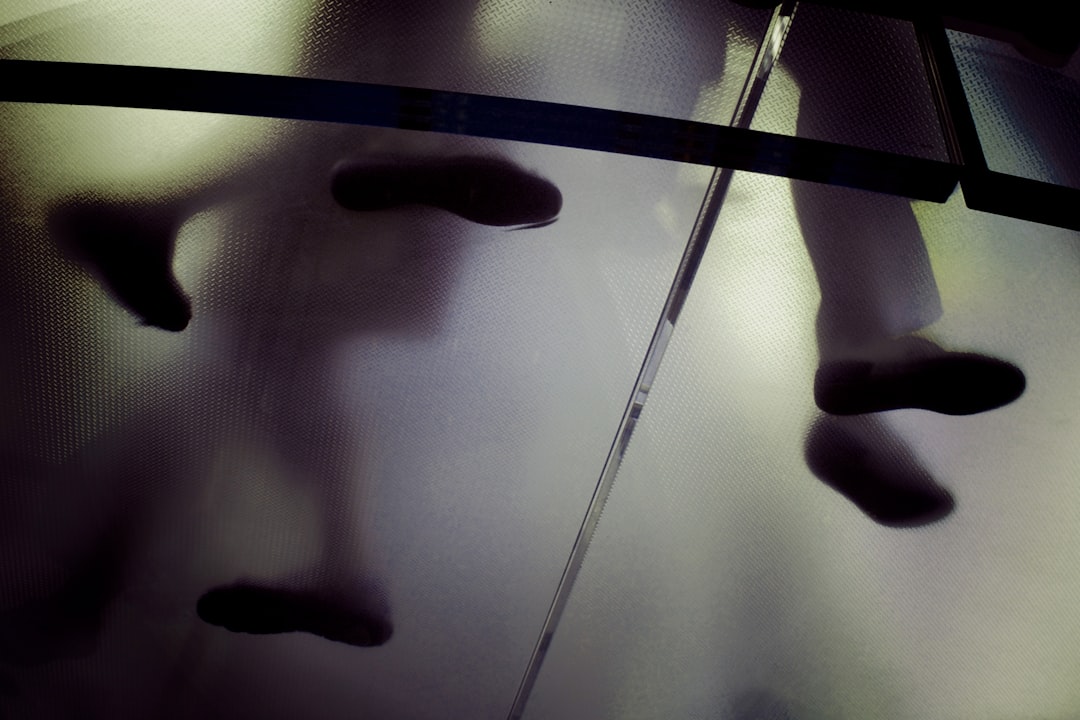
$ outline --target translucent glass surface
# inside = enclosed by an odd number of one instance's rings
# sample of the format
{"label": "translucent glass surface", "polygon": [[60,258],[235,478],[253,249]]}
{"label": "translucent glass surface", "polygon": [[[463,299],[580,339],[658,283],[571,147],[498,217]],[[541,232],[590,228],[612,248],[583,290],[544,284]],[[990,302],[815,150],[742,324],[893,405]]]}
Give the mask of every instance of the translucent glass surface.
{"label": "translucent glass surface", "polygon": [[948,157],[913,26],[909,22],[809,4],[799,4],[780,58],[786,73],[771,76],[752,128],[945,162]]}
{"label": "translucent glass surface", "polygon": [[[836,420],[874,429],[869,455],[907,453],[955,497],[955,511],[942,521],[915,528],[883,528],[807,468],[808,429],[821,420],[811,391],[817,362],[814,319],[820,297],[814,261],[820,250],[795,213],[808,188],[781,180],[738,174],[649,398],[526,713],[528,720],[564,718],[642,718],[804,719],[1073,717],[1080,702],[1074,679],[1080,669],[1077,566],[1080,454],[1074,441],[1080,405],[1080,371],[1073,359],[1080,335],[1078,234],[967,210],[959,193],[945,205],[915,204],[914,213],[934,275],[911,274],[911,304],[901,315],[919,326],[934,318],[935,297],[943,311],[922,333],[949,349],[984,352],[1017,363],[1027,373],[1027,390],[1015,403],[988,413],[955,418],[914,409]],[[892,198],[839,189],[817,189],[816,207],[844,206],[835,223],[864,249],[849,282],[873,271],[876,242],[896,247],[895,223],[881,224],[882,215],[906,211]],[[909,310],[929,308],[920,319]]]}
{"label": "translucent glass surface", "polygon": [[[523,706],[526,720],[589,718],[855,719],[1075,718],[1080,670],[1078,464],[1080,235],[967,210],[959,192],[943,205],[736,172],[708,250],[655,377],[639,374],[670,293],[712,169],[599,152],[403,130],[160,110],[0,103],[0,510],[0,715],[4,718],[492,718]],[[682,119],[728,124],[771,12],[726,2],[280,0],[276,1],[12,0],[0,5],[0,58],[151,66],[334,79],[610,108],[608,133],[646,153],[657,126],[700,161],[712,144],[764,172],[802,172],[834,183],[896,173],[900,193],[952,187],[938,120],[911,24],[802,4],[754,116],[753,129],[907,156],[890,165],[871,153],[754,135],[739,147]],[[987,353],[1023,367],[1028,387],[1015,404],[966,418],[912,410],[826,420],[812,395],[819,357],[844,358],[864,342],[913,332],[946,348]],[[979,46],[957,61],[986,87],[995,126],[979,126],[990,158],[996,132],[1019,158],[990,168],[1076,186],[1067,161],[1073,71],[1018,95],[978,73],[1014,63]],[[947,518],[916,528],[884,527],[822,480],[815,439],[849,434],[878,468],[917,466],[955,506]],[[649,397],[606,505],[594,496],[633,399]]]}
{"label": "translucent glass surface", "polygon": [[277,0],[270,2],[187,0],[165,4],[148,0],[18,0],[0,13],[0,58],[144,65],[313,77],[499,95],[728,123],[770,13],[729,3],[568,0],[536,3],[525,0],[453,0],[433,4],[419,0]]}
{"label": "translucent glass surface", "polygon": [[[508,709],[631,390],[703,193],[707,170],[619,156],[417,133],[152,111],[7,104],[0,108],[3,335],[0,513],[0,697],[5,717],[29,717],[498,718]],[[342,161],[377,161],[424,169],[462,157],[498,158],[506,182],[523,175],[553,182],[563,197],[557,222],[541,227],[493,227],[426,204],[348,211],[331,196],[331,178]],[[340,634],[369,617],[393,629],[382,647],[357,647],[316,632],[245,634],[206,622],[195,611],[208,590],[240,584],[282,598],[319,599],[318,619],[344,612]],[[193,317],[183,333],[148,326],[101,281],[103,268],[72,251],[73,237],[125,241],[130,256],[111,259],[118,272],[157,273],[142,250],[173,236],[177,280],[191,299]]]}
{"label": "translucent glass surface", "polygon": [[989,170],[1080,189],[1080,132],[1076,121],[1080,114],[1080,60],[1076,56],[1063,69],[1050,68],[1025,59],[1010,44],[950,30],[948,36]]}

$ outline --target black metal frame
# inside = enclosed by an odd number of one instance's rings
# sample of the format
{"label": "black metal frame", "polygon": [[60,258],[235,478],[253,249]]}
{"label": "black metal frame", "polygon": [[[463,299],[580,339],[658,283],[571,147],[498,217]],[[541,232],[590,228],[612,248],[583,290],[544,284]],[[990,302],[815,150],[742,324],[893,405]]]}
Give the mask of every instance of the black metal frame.
{"label": "black metal frame", "polygon": [[477,136],[601,151],[748,171],[882,192],[922,200],[944,202],[956,187],[960,169],[950,163],[771,133],[651,115],[478,94],[317,79],[170,68],[14,60],[0,60],[0,101],[162,109],[343,123]]}
{"label": "black metal frame", "polygon": [[1080,231],[1080,190],[1068,187],[994,171],[989,168],[947,35],[941,23],[923,20],[916,24],[922,42],[930,80],[943,120],[942,124],[950,150],[950,157],[961,166],[959,180],[968,208]]}

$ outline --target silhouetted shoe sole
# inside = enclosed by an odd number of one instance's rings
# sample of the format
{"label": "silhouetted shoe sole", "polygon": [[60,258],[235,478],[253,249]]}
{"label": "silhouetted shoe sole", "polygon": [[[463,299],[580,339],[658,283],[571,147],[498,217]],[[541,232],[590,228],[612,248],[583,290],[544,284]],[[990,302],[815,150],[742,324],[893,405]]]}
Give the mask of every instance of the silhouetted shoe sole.
{"label": "silhouetted shoe sole", "polygon": [[334,603],[313,594],[244,584],[213,589],[204,594],[197,603],[197,615],[206,622],[234,632],[252,634],[275,634],[295,632],[307,632],[335,642],[364,647],[383,645],[391,636],[393,630],[388,623]]}
{"label": "silhouetted shoe sole", "polygon": [[191,319],[191,304],[173,274],[172,263],[178,221],[167,212],[141,206],[87,202],[70,204],[55,210],[50,219],[52,233],[57,242],[99,279],[116,301],[140,318],[142,323],[171,331],[183,331]]}
{"label": "silhouetted shoe sole", "polygon": [[994,409],[1012,402],[1021,396],[1026,386],[1025,376],[1019,368],[1007,362],[977,354],[943,352],[937,356],[886,363],[854,361],[840,361],[823,364],[816,372],[814,387],[815,402],[820,409],[833,415],[851,415],[909,408],[922,409],[950,415],[969,415]]}
{"label": "silhouetted shoe sole", "polygon": [[407,161],[396,159],[364,160],[340,164],[333,173],[331,189],[334,198],[342,207],[356,211],[378,211],[405,205],[423,205],[440,208],[476,223],[494,226],[527,226],[548,224],[556,218],[562,207],[562,196],[557,186],[547,180],[526,171],[510,161],[491,157],[468,156],[462,157]]}
{"label": "silhouetted shoe sole", "polygon": [[888,527],[907,528],[927,525],[947,517],[955,507],[955,502],[950,492],[935,482],[902,441],[893,435],[875,417],[841,418],[819,415],[807,435],[805,454],[807,465],[813,474],[853,503],[874,522]]}

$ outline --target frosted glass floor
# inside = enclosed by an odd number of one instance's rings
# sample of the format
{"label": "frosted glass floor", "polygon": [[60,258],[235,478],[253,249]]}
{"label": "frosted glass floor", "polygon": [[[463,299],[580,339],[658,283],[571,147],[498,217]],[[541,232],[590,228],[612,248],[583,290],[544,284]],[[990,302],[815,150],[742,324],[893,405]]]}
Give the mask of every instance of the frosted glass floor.
{"label": "frosted glass floor", "polygon": [[[436,5],[420,0],[279,0],[221,3],[210,0],[177,0],[166,5],[148,0],[10,0],[0,11],[0,58],[181,68],[317,78],[497,95],[728,123],[771,12],[729,2],[701,3],[696,0],[671,0],[662,4],[639,0],[614,3],[603,0],[449,0]],[[700,86],[710,84],[708,95],[698,104]]]}
{"label": "frosted glass floor", "polygon": [[807,3],[798,5],[780,56],[782,71],[771,74],[751,127],[756,130],[791,135],[915,157],[948,161],[948,154],[914,28],[910,22]]}
{"label": "frosted glass floor", "polygon": [[[617,425],[691,227],[707,170],[617,156],[414,133],[153,111],[7,104],[0,108],[4,144],[0,318],[10,343],[4,356],[0,562],[0,700],[6,717],[115,717],[498,718],[507,712]],[[478,225],[434,208],[414,207],[367,213],[345,211],[330,196],[330,174],[341,159],[386,156],[430,158],[466,154],[504,157],[558,185],[564,201],[556,224],[518,231]],[[180,216],[174,265],[195,315],[182,334],[144,326],[54,245],[47,216],[59,201],[96,196],[149,218]],[[239,583],[308,594],[392,625],[393,635],[382,647],[353,647],[311,634],[257,635],[230,632],[199,619],[195,608],[206,591]]]}
{"label": "frosted glass floor", "polygon": [[[17,717],[498,717],[508,710],[620,417],[705,186],[707,170],[615,156],[465,138],[183,113],[11,105],[0,106],[0,328],[11,345],[1,367],[0,709]],[[537,687],[526,717],[904,718],[1067,717],[1080,700],[1070,693],[1080,627],[1070,604],[1080,580],[1071,562],[1079,500],[1072,488],[1078,379],[1070,358],[1078,336],[1076,235],[966,211],[959,195],[946,206],[918,205],[946,312],[928,333],[943,344],[1005,356],[1025,367],[1030,385],[1021,402],[985,416],[952,419],[905,410],[882,420],[958,498],[950,520],[915,532],[879,528],[807,472],[802,447],[812,408],[814,279],[792,213],[788,181],[739,175]],[[341,5],[307,3],[270,3],[238,25],[219,15],[114,1],[40,3],[41,15],[0,14],[3,56],[298,74],[539,98],[716,122],[728,119],[765,16],[724,4],[730,14],[704,14],[690,1],[653,14],[601,4],[462,2],[435,16],[411,1],[344,16]],[[558,184],[566,204],[556,225],[512,232],[476,226],[427,208],[350,216],[330,200],[327,179],[337,160],[358,155],[445,156],[464,153],[503,155]],[[52,245],[45,228],[53,202],[90,196],[157,210],[186,206],[174,263],[197,313],[183,336],[143,327]],[[771,130],[793,135],[799,89],[825,89],[802,113],[820,124],[805,135],[926,157],[944,157],[908,35],[883,68],[920,89],[902,132],[893,123],[908,93],[879,102],[868,92],[841,121],[821,110],[851,86],[790,50],[769,86],[760,118]],[[382,648],[353,648],[309,634],[246,636],[201,622],[194,609],[207,590],[237,583],[316,593],[394,627]],[[852,67],[842,51],[827,60]]]}
{"label": "frosted glass floor", "polygon": [[990,170],[1049,183],[1080,189],[1080,171],[1076,159],[1080,141],[1075,125],[1075,118],[1080,107],[1080,59],[1075,57],[1061,69],[1046,67],[1024,59],[1016,50],[1005,43],[950,30],[948,37],[986,161]]}
{"label": "frosted glass floor", "polygon": [[878,526],[808,472],[803,455],[806,430],[817,414],[810,391],[817,359],[813,330],[818,290],[791,206],[790,182],[738,174],[620,473],[526,713],[528,720],[563,718],[784,718],[1069,718],[1080,704],[1074,680],[1080,667],[1080,618],[1075,599],[1080,588],[1080,492],[1075,438],[1080,406],[1080,370],[1073,359],[1080,335],[1080,257],[1075,233],[969,211],[958,193],[947,205],[916,204],[945,310],[926,335],[951,348],[980,351],[1013,360],[1026,371],[1029,387],[1017,403],[979,416],[949,417],[909,409],[885,414],[882,421],[957,498],[953,516],[925,528],[898,530]]}

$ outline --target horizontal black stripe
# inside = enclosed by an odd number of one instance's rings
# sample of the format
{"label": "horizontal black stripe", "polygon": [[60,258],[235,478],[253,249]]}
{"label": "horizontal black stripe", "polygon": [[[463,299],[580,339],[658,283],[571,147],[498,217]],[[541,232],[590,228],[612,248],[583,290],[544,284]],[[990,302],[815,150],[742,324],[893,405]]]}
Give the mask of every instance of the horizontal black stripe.
{"label": "horizontal black stripe", "polygon": [[993,171],[968,173],[960,181],[967,207],[977,210],[1064,228],[1080,232],[1080,190],[1068,187]]}
{"label": "horizontal black stripe", "polygon": [[0,101],[164,109],[331,122],[460,134],[610,152],[740,170],[878,191],[913,198],[942,202],[954,191],[960,168],[949,163],[776,134],[642,114],[476,94],[303,78],[168,68],[14,60],[0,60]]}

